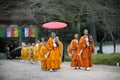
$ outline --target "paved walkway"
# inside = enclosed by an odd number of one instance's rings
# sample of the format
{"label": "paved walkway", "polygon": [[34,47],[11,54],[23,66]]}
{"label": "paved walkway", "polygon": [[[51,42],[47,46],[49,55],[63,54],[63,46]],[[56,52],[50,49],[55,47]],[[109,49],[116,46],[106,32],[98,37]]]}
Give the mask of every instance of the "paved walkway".
{"label": "paved walkway", "polygon": [[92,71],[79,70],[75,70],[68,65],[71,63],[67,62],[63,63],[62,65],[62,69],[57,72],[41,71],[40,69],[40,65],[39,63],[35,64],[31,64],[27,62],[22,62],[15,60],[0,60],[0,80],[120,80],[120,67],[111,66],[99,65],[94,65],[94,67],[90,70]]}

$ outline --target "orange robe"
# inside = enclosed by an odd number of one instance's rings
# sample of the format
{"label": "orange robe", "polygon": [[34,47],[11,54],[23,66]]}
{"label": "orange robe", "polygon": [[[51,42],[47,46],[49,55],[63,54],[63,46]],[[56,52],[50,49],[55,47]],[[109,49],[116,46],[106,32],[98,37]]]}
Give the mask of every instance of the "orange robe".
{"label": "orange robe", "polygon": [[27,58],[26,47],[22,47],[21,54],[21,56],[23,60],[27,60]]}
{"label": "orange robe", "polygon": [[51,38],[50,37],[46,44],[47,51],[49,52],[49,57],[48,55],[47,62],[48,60],[47,65],[48,69],[57,69],[57,65],[56,61],[57,63],[56,54],[58,54],[58,53],[54,47],[53,46],[53,39]]}
{"label": "orange robe", "polygon": [[68,54],[72,54],[71,59],[71,67],[81,67],[82,63],[81,60],[81,56],[78,56],[78,50],[77,52],[78,46],[78,41],[77,41],[74,39],[73,39],[70,44],[68,50]]}
{"label": "orange robe", "polygon": [[82,67],[87,68],[88,67],[92,67],[92,54],[94,51],[94,41],[90,41],[89,43],[89,47],[85,46],[87,45],[87,42],[84,36],[82,36],[79,41],[78,53],[79,52],[82,50],[82,55],[81,53],[82,61]]}
{"label": "orange robe", "polygon": [[46,48],[43,44],[43,46],[41,46],[40,50],[39,59],[40,59],[42,64],[41,65],[41,69],[43,70],[47,69],[47,57],[46,59],[45,55],[47,52]]}

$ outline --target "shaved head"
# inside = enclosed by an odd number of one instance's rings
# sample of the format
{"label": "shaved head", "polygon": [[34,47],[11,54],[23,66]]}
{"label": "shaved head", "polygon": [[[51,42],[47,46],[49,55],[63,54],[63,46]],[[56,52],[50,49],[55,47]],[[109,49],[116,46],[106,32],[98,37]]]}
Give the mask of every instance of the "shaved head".
{"label": "shaved head", "polygon": [[51,35],[52,38],[55,38],[56,35],[55,32],[52,32]]}

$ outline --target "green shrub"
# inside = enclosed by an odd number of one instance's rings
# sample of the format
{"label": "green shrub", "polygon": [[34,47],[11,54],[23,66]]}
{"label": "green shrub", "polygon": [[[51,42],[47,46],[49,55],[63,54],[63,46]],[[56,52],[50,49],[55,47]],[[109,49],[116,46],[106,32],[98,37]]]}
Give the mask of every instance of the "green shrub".
{"label": "green shrub", "polygon": [[71,61],[71,58],[67,55],[65,55],[65,61]]}
{"label": "green shrub", "polygon": [[93,64],[97,64],[110,65],[116,65],[116,63],[120,63],[120,53],[114,53],[110,54],[93,54],[93,59],[92,57],[93,63]]}
{"label": "green shrub", "polygon": [[[115,64],[120,63],[120,53],[113,53],[111,54],[93,54],[92,60],[93,62],[93,64],[97,64],[110,65],[117,65]],[[71,58],[67,55],[65,55],[65,61],[71,61]]]}

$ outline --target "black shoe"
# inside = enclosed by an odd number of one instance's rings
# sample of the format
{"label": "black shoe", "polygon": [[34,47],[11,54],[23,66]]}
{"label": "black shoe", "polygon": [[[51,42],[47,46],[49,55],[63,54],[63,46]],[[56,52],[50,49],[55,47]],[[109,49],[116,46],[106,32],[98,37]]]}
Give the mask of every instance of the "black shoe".
{"label": "black shoe", "polygon": [[57,72],[57,69],[53,69],[53,72]]}
{"label": "black shoe", "polygon": [[80,68],[79,66],[78,69],[82,70],[81,66]]}
{"label": "black shoe", "polygon": [[78,67],[73,68],[76,70],[77,68]]}
{"label": "black shoe", "polygon": [[57,72],[57,70],[53,70],[53,72]]}

